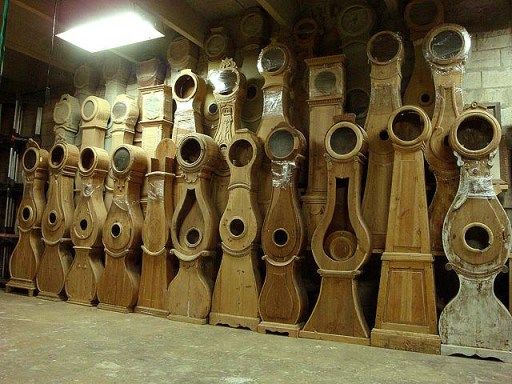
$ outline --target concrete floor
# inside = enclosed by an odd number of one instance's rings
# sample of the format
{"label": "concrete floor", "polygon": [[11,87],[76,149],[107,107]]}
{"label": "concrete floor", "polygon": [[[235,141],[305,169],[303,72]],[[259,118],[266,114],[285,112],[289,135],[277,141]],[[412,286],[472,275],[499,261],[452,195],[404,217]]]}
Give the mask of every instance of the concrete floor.
{"label": "concrete floor", "polygon": [[53,302],[0,292],[0,383],[141,383],[219,383],[234,384],[257,383],[352,383],[448,383],[467,384],[512,383],[512,364],[455,357],[435,356],[336,343],[258,334],[250,331],[221,327],[190,325],[138,314],[126,315],[59,302]]}

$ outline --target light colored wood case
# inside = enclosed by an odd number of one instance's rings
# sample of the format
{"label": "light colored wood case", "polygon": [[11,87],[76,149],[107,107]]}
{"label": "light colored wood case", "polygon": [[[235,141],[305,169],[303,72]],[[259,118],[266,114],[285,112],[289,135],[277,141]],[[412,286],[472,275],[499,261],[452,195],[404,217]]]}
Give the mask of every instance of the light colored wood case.
{"label": "light colored wood case", "polygon": [[184,137],[178,147],[177,160],[181,176],[177,186],[179,190],[179,198],[174,211],[171,228],[172,252],[179,260],[179,267],[177,275],[171,282],[168,289],[169,303],[169,319],[199,324],[203,324],[207,322],[211,306],[214,272],[214,263],[216,248],[218,244],[218,217],[212,199],[211,180],[213,172],[217,166],[220,156],[218,146],[212,138],[203,134],[195,133]]}
{"label": "light colored wood case", "polygon": [[385,247],[388,219],[389,204],[393,166],[393,148],[387,130],[387,126],[390,115],[401,105],[400,85],[401,81],[401,67],[403,59],[403,47],[401,38],[395,33],[388,31],[384,31],[376,34],[369,40],[367,52],[371,65],[371,98],[365,125],[365,129],[368,135],[369,150],[367,179],[363,198],[362,211],[364,219],[371,233],[372,239],[373,252],[380,253]]}
{"label": "light colored wood case", "polygon": [[262,147],[259,140],[255,134],[248,130],[242,130],[234,133],[233,140],[229,145],[226,152],[231,175],[229,186],[229,199],[225,210],[220,220],[220,232],[223,254],[213,293],[211,314],[209,318],[211,324],[224,324],[234,327],[245,327],[255,330],[260,320],[258,309],[258,300],[261,287],[261,278],[258,266],[258,246],[262,221],[257,200],[258,179],[257,175],[262,156]]}
{"label": "light colored wood case", "polygon": [[449,261],[448,266],[457,273],[460,285],[456,296],[444,308],[439,320],[439,327],[442,343],[441,350],[442,354],[461,354],[471,356],[475,354],[484,358],[492,357],[512,363],[512,316],[494,294],[494,282],[498,274],[504,270],[511,248],[511,229],[509,220],[494,192],[490,170],[501,138],[501,128],[497,120],[483,108],[474,105],[456,119],[449,133],[449,141],[456,154],[457,162],[460,167],[460,181],[458,190],[444,222],[442,235],[444,248]]}
{"label": "light colored wood case", "polygon": [[[97,303],[97,285],[104,268],[103,262],[104,256],[104,250],[102,242],[102,232],[107,214],[103,197],[103,189],[105,178],[110,167],[109,155],[105,150],[95,147],[85,147],[81,150],[78,167],[82,183],[80,196],[74,212],[70,233],[75,253],[75,257],[65,281],[65,290],[68,297],[68,302],[85,305],[92,305]],[[85,143],[86,134],[83,138]]]}
{"label": "light colored wood case", "polygon": [[443,24],[429,32],[424,41],[424,55],[431,68],[435,89],[435,103],[432,121],[433,132],[425,151],[426,159],[436,179],[436,190],[429,208],[431,245],[434,256],[443,254],[442,237],[442,226],[448,210],[456,194],[459,178],[459,172],[454,154],[448,143],[449,132],[454,122],[463,110],[462,82],[465,63],[469,53],[471,44],[470,36],[463,27],[453,24]]}
{"label": "light colored wood case", "polygon": [[55,142],[62,141],[71,144],[75,144],[75,138],[79,130],[80,116],[80,105],[78,99],[65,93],[55,105],[53,113]]}
{"label": "light colored wood case", "polygon": [[80,128],[82,131],[82,147],[89,147],[104,148],[105,137],[105,133],[107,129],[107,124],[110,118],[111,107],[107,100],[101,98],[96,96],[88,96],[81,106],[81,121]]}
{"label": "light colored wood case", "polygon": [[181,71],[187,69],[194,71],[196,70],[199,54],[199,47],[181,35],[178,35],[172,39],[167,50],[167,59],[169,66],[167,74],[167,84],[170,85],[174,84]]}
{"label": "light colored wood case", "polygon": [[299,335],[301,337],[330,340],[369,345],[369,330],[360,305],[357,278],[371,251],[370,234],[363,220],[361,210],[361,191],[364,165],[366,161],[367,145],[367,134],[355,123],[343,121],[333,125],[326,134],[324,141],[324,160],[326,164],[326,200],[325,211],[321,216],[311,241],[311,248],[321,276],[320,293],[312,313]]}
{"label": "light colored wood case", "polygon": [[18,243],[14,249],[9,262],[10,277],[6,285],[7,293],[14,288],[26,290],[30,296],[34,295],[36,288],[35,280],[44,246],[41,235],[41,219],[46,203],[45,188],[48,177],[48,152],[40,147],[34,140],[29,139],[27,146],[22,159],[22,163],[24,174],[24,182],[23,195],[18,209],[17,216],[19,235]]}
{"label": "light colored wood case", "polygon": [[148,182],[148,205],[143,227],[142,237],[143,241],[142,250],[142,264],[140,284],[137,305],[134,311],[157,316],[168,316],[168,305],[167,290],[170,282],[176,274],[176,267],[172,261],[170,252],[171,244],[171,236],[170,232],[173,213],[173,202],[174,162],[176,154],[176,146],[170,138],[164,138],[157,147],[155,157],[151,159],[150,168],[146,178]]}
{"label": "light colored wood case", "polygon": [[75,146],[60,140],[49,151],[49,187],[47,197],[47,203],[41,220],[42,234],[45,247],[39,266],[36,282],[40,297],[51,299],[63,299],[65,279],[73,260],[73,253],[70,232],[74,211],[74,180],[76,175],[79,156],[79,149]]}
{"label": "light colored wood case", "polygon": [[[75,92],[74,96],[78,99],[78,112],[80,115],[80,108],[83,103],[87,97],[95,94],[98,87],[99,81],[99,75],[94,66],[88,63],[84,63],[77,68],[74,74],[74,78],[73,79],[75,88]],[[79,148],[81,147],[82,135],[80,129],[75,137],[74,144]]]}
{"label": "light colored wood case", "polygon": [[259,298],[259,310],[262,321],[258,326],[258,331],[263,333],[267,331],[285,333],[296,338],[301,327],[307,305],[307,298],[300,271],[300,265],[303,251],[306,241],[306,230],[302,215],[297,188],[297,180],[299,169],[304,158],[306,142],[302,134],[284,122],[273,129],[265,144],[265,151],[268,158],[272,160],[271,179],[272,193],[269,207],[266,213],[262,228],[261,240],[266,268],[266,274]]}
{"label": "light colored wood case", "polygon": [[426,197],[423,149],[431,134],[431,121],[423,110],[415,106],[404,106],[394,111],[389,118],[388,133],[394,149],[394,160],[389,208],[388,228],[385,251],[382,256],[382,264],[375,326],[371,333],[371,344],[374,346],[436,354],[440,353],[440,339],[437,333],[435,288],[428,222],[428,210]]}
{"label": "light colored wood case", "polygon": [[325,160],[325,148],[324,143],[327,132],[333,124],[335,116],[343,114],[345,78],[344,65],[345,57],[341,55],[307,59],[305,61],[309,71],[309,123],[308,182],[306,195],[302,198],[304,215],[307,225],[307,237],[310,242],[313,233],[324,212],[327,195],[327,166]]}
{"label": "light colored wood case", "polygon": [[444,21],[444,7],[441,0],[413,0],[406,5],[404,17],[410,32],[410,36],[414,49],[414,65],[412,73],[405,91],[403,100],[405,104],[420,106],[431,118],[433,114],[435,98],[435,90],[431,72],[423,54],[423,45],[426,34]]}
{"label": "light colored wood case", "polygon": [[106,218],[102,234],[103,244],[105,248],[105,269],[98,282],[97,291],[99,303],[98,308],[122,312],[131,312],[136,303],[139,288],[143,217],[140,201],[141,186],[147,169],[147,155],[143,149],[128,144],[124,144],[117,148],[112,156],[111,163],[114,179],[114,192],[113,201]]}

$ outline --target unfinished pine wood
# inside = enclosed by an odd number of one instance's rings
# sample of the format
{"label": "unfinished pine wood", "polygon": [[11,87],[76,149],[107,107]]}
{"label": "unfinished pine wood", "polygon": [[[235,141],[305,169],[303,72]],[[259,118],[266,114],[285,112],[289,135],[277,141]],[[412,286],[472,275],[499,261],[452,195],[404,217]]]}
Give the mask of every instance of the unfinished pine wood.
{"label": "unfinished pine wood", "polygon": [[443,24],[429,32],[424,41],[424,52],[426,60],[430,65],[435,88],[435,103],[432,121],[433,132],[425,152],[425,157],[436,179],[436,190],[429,208],[431,245],[433,256],[444,254],[442,242],[442,226],[448,210],[454,199],[457,189],[459,177],[459,172],[453,152],[448,143],[448,134],[454,122],[463,110],[463,103],[462,83],[465,64],[470,50],[471,42],[469,34],[463,27],[453,24]]}
{"label": "unfinished pine wood", "polygon": [[410,37],[414,47],[414,65],[413,70],[404,94],[404,103],[410,105],[416,105],[422,107],[429,117],[432,117],[434,108],[435,94],[434,85],[431,72],[423,54],[423,44],[426,34],[444,21],[444,6],[440,0],[414,0],[409,2],[405,8],[405,13],[404,17],[410,32]]}
{"label": "unfinished pine wood", "polygon": [[245,327],[255,331],[260,319],[258,309],[258,300],[261,287],[261,278],[258,266],[258,244],[262,221],[257,200],[258,179],[257,175],[262,156],[262,146],[256,135],[248,130],[239,130],[234,133],[233,140],[229,145],[226,152],[231,175],[229,186],[229,197],[226,208],[220,220],[219,230],[222,241],[223,254],[213,293],[211,312],[209,318],[210,324],[224,324],[233,327]]}
{"label": "unfinished pine wood", "polygon": [[[70,233],[75,253],[75,257],[65,281],[65,289],[69,302],[77,304],[88,305],[97,304],[97,285],[104,268],[103,262],[104,252],[102,241],[102,232],[107,214],[103,197],[103,188],[105,179],[110,167],[109,155],[107,151],[96,147],[85,147],[81,150],[78,167],[82,183],[80,196],[74,212]],[[86,135],[83,135],[83,144],[86,140]]]}
{"label": "unfinished pine wood", "polygon": [[179,259],[179,267],[177,275],[171,282],[168,289],[169,303],[169,319],[199,324],[203,324],[207,322],[211,306],[214,272],[214,264],[215,250],[218,244],[218,217],[211,197],[212,193],[211,182],[212,174],[216,167],[220,156],[218,146],[212,138],[203,134],[195,133],[184,137],[178,147],[177,160],[182,178],[178,184],[179,192],[179,199],[176,205],[172,219],[171,234],[173,247],[171,252]]}
{"label": "unfinished pine wood", "polygon": [[257,60],[261,49],[267,41],[270,29],[270,24],[268,16],[260,7],[252,7],[247,9],[241,17],[239,25],[240,41],[240,51],[242,58],[242,65],[239,70],[244,74],[247,81],[245,100],[242,105],[242,128],[256,132],[259,126],[263,108],[263,96],[262,87],[264,83],[263,78],[257,69]]}
{"label": "unfinished pine wood", "polygon": [[258,326],[258,332],[264,333],[268,331],[284,333],[296,338],[303,321],[307,304],[307,298],[300,271],[301,254],[306,242],[306,231],[300,206],[297,188],[297,179],[300,165],[304,158],[305,140],[301,133],[284,122],[273,129],[265,145],[265,151],[268,158],[272,161],[271,178],[272,191],[270,203],[262,227],[261,240],[266,268],[266,274],[259,298],[259,310],[262,321]]}
{"label": "unfinished pine wood", "polygon": [[371,333],[371,344],[374,346],[428,353],[440,354],[440,339],[437,332],[437,321],[433,263],[433,258],[431,253],[425,183],[423,148],[431,135],[431,121],[423,110],[415,106],[403,106],[393,112],[389,119],[388,134],[393,144],[394,154],[388,225],[385,251],[382,256],[382,265],[375,326]]}
{"label": "unfinished pine wood", "polygon": [[55,142],[62,141],[71,144],[75,144],[75,138],[77,135],[79,130],[80,116],[80,104],[78,99],[68,94],[64,94],[55,105],[53,113]]}
{"label": "unfinished pine wood", "polygon": [[202,120],[202,110],[205,98],[206,90],[206,84],[204,80],[195,73],[188,69],[183,69],[177,76],[172,88],[172,92],[173,98],[176,103],[176,109],[174,112],[174,124],[172,134],[173,143],[178,143],[187,135],[191,133],[203,133]]}
{"label": "unfinished pine wood", "polygon": [[137,300],[139,285],[143,218],[140,200],[141,187],[147,167],[147,155],[143,149],[128,144],[124,144],[117,148],[111,159],[114,179],[114,192],[113,201],[106,218],[102,234],[103,244],[105,248],[105,269],[99,280],[97,288],[97,294],[99,302],[98,308],[122,312],[131,312]]}
{"label": "unfinished pine wood", "polygon": [[182,70],[188,69],[192,71],[196,71],[197,64],[199,56],[199,47],[186,38],[180,35],[178,35],[172,39],[167,50],[167,59],[169,66],[167,76],[167,84],[174,84],[179,75]]}
{"label": "unfinished pine wood", "polygon": [[340,341],[366,345],[370,345],[369,330],[360,305],[357,278],[371,251],[370,234],[362,217],[361,208],[361,190],[364,165],[366,161],[367,145],[367,137],[362,128],[351,122],[343,121],[333,125],[326,134],[324,141],[324,149],[326,165],[326,206],[312,237],[311,248],[321,276],[320,293],[312,313],[299,335],[301,337]]}
{"label": "unfinished pine wood", "polygon": [[80,128],[82,132],[82,142],[81,144],[83,148],[88,147],[104,148],[105,136],[111,112],[111,107],[107,100],[94,96],[88,96],[81,106],[81,121]]}
{"label": "unfinished pine wood", "polygon": [[[134,140],[135,128],[139,115],[138,100],[126,94],[119,94],[112,105],[111,114],[112,125],[110,129],[111,139],[111,144],[109,152],[109,156],[111,157],[116,148],[124,144],[128,144],[132,145]],[[110,170],[106,180],[105,189],[105,205],[108,212],[112,203],[114,180],[112,173],[112,168]]]}
{"label": "unfinished pine wood", "polygon": [[371,94],[370,103],[366,120],[365,129],[368,135],[369,151],[367,179],[363,199],[362,211],[364,219],[370,231],[372,238],[373,252],[382,252],[385,246],[388,221],[389,204],[393,166],[393,148],[387,130],[387,126],[390,115],[401,105],[401,67],[403,59],[403,46],[400,36],[390,31],[384,31],[376,34],[369,40],[367,51],[371,66]]}
{"label": "unfinished pine wood", "polygon": [[41,223],[43,211],[46,204],[45,187],[48,177],[48,152],[40,147],[34,140],[29,139],[27,146],[22,158],[24,177],[23,195],[18,209],[17,216],[19,235],[18,243],[14,249],[9,262],[10,277],[6,285],[7,293],[14,288],[26,290],[30,296],[34,295],[36,288],[36,275],[44,246],[41,233]]}
{"label": "unfinished pine wood", "polygon": [[345,79],[344,65],[345,57],[341,55],[307,59],[305,61],[309,71],[309,126],[313,128],[309,130],[308,173],[308,183],[306,195],[302,198],[304,215],[307,225],[307,237],[310,242],[313,233],[321,218],[325,208],[327,193],[327,168],[325,160],[325,148],[324,143],[327,132],[333,124],[335,116],[343,114]]}
{"label": "unfinished pine wood", "polygon": [[[291,91],[290,88],[292,71],[295,66],[295,62],[290,49],[285,45],[273,39],[270,44],[263,48],[258,57],[258,70],[265,81],[263,88],[263,110],[260,123],[257,134],[262,142],[266,143],[269,135],[281,124],[291,124],[291,117],[289,116]],[[258,201],[261,212],[266,212],[270,202],[271,194],[271,181],[270,160],[264,156],[262,163],[261,182],[261,186],[258,193]]]}
{"label": "unfinished pine wood", "polygon": [[[80,115],[80,108],[83,103],[87,97],[95,94],[99,84],[99,75],[95,68],[90,64],[84,63],[76,69],[73,80],[74,82],[75,90],[74,97],[78,98],[79,108],[78,112]],[[75,138],[74,143],[79,149],[82,144],[82,132],[79,130]]]}
{"label": "unfinished pine wood", "polygon": [[64,287],[66,276],[73,260],[73,252],[70,234],[74,211],[74,180],[76,175],[79,156],[79,151],[77,147],[60,140],[51,149],[49,153],[49,186],[46,205],[41,219],[42,235],[45,246],[37,274],[36,282],[40,297],[51,299],[65,299]]}
{"label": "unfinished pine wood", "polygon": [[460,170],[460,181],[459,188],[445,219],[442,232],[444,248],[449,261],[448,266],[456,272],[460,282],[458,294],[444,307],[439,320],[439,327],[442,343],[441,350],[442,354],[462,354],[470,356],[475,354],[485,358],[492,357],[505,361],[512,362],[512,316],[494,294],[494,282],[496,277],[505,267],[511,248],[511,229],[509,220],[494,191],[490,169],[501,138],[501,128],[497,120],[483,108],[475,104],[456,119],[449,133],[450,144],[455,151]]}
{"label": "unfinished pine wood", "polygon": [[140,284],[137,305],[134,311],[157,316],[167,316],[168,310],[167,290],[170,282],[176,274],[175,266],[171,258],[170,250],[171,246],[171,237],[170,232],[173,213],[173,202],[174,162],[176,154],[176,146],[170,138],[164,138],[157,147],[155,157],[151,159],[149,172],[146,176],[148,183],[148,205],[143,227],[142,237],[143,241],[142,250],[142,264]]}

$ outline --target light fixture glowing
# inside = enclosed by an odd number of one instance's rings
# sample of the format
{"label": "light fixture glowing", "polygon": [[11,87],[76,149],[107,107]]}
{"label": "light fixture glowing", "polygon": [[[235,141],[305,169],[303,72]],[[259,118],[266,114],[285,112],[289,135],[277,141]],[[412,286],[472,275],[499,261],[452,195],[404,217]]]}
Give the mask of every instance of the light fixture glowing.
{"label": "light fixture glowing", "polygon": [[92,53],[157,38],[165,36],[155,29],[151,23],[135,12],[131,11],[126,11],[119,13],[79,25],[57,35],[58,37]]}

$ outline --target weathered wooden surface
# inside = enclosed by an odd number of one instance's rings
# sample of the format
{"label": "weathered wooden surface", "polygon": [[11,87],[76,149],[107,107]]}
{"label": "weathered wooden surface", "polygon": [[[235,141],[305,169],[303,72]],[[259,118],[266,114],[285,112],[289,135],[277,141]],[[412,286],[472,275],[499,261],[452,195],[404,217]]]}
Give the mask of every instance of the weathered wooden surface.
{"label": "weathered wooden surface", "polygon": [[478,355],[482,357],[492,357],[512,362],[512,316],[494,294],[494,281],[507,262],[511,247],[511,229],[509,220],[494,191],[490,169],[501,138],[501,128],[495,118],[483,109],[476,107],[463,112],[455,121],[449,135],[450,144],[454,149],[460,169],[460,181],[458,190],[446,217],[443,227],[443,244],[450,266],[458,274],[460,285],[456,297],[445,306],[439,320],[439,329],[443,345],[441,350],[443,354],[453,354]]}
{"label": "weathered wooden surface", "polygon": [[388,133],[394,147],[394,157],[388,223],[385,251],[382,256],[382,265],[375,326],[371,335],[371,344],[375,346],[429,353],[440,353],[440,339],[437,333],[437,321],[433,263],[431,251],[425,181],[423,148],[432,131],[430,119],[421,108],[413,106],[404,106],[393,112],[389,118]]}
{"label": "weathered wooden surface", "polygon": [[29,139],[22,161],[24,176],[23,196],[18,209],[17,216],[19,235],[18,243],[14,249],[9,262],[10,279],[6,284],[6,290],[17,288],[27,290],[32,297],[36,289],[35,279],[44,246],[41,233],[41,222],[44,208],[46,204],[45,187],[48,177],[48,152],[40,147],[35,141]]}
{"label": "weathered wooden surface", "polygon": [[369,330],[360,305],[357,278],[371,251],[371,238],[361,213],[361,190],[363,171],[367,150],[367,135],[358,125],[351,122],[342,121],[333,125],[326,134],[324,141],[324,160],[326,164],[326,202],[325,209],[313,234],[311,242],[311,248],[321,276],[321,286],[319,296],[310,318],[300,332],[300,337],[334,340],[369,345]]}

